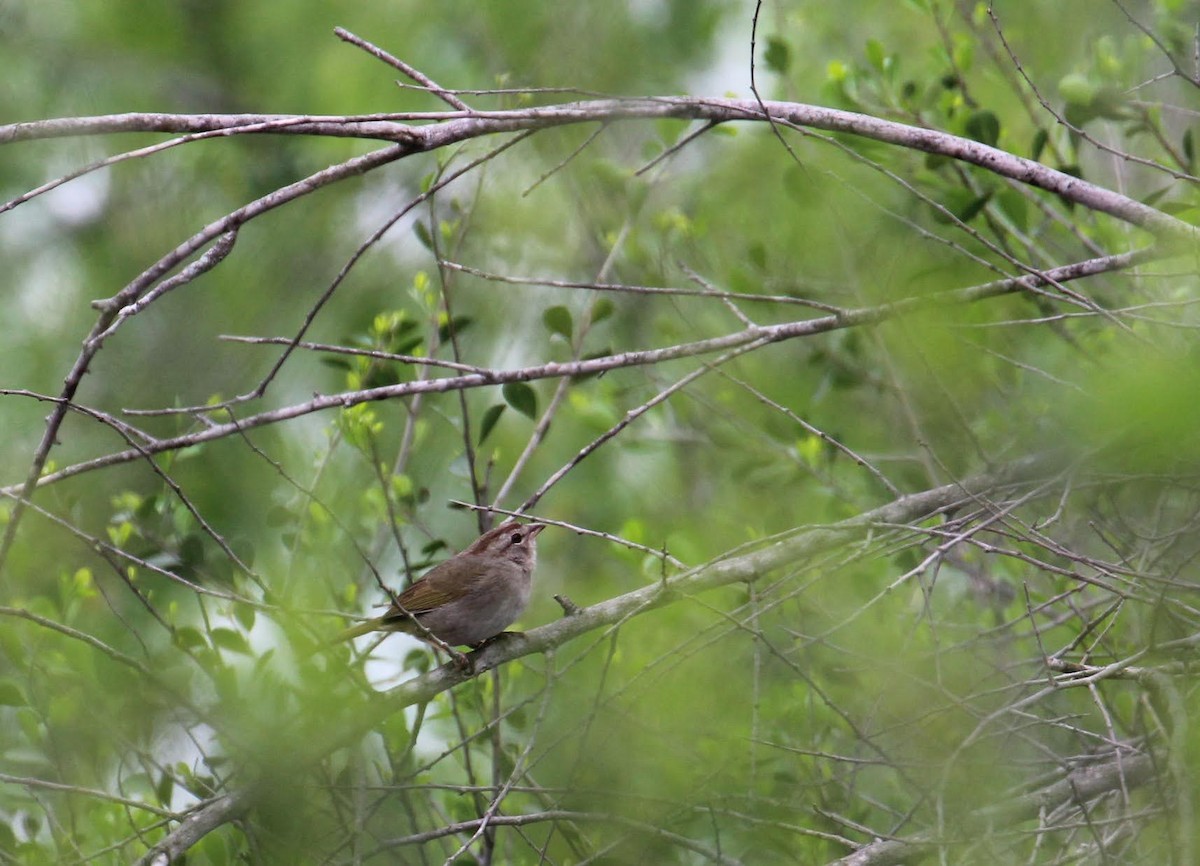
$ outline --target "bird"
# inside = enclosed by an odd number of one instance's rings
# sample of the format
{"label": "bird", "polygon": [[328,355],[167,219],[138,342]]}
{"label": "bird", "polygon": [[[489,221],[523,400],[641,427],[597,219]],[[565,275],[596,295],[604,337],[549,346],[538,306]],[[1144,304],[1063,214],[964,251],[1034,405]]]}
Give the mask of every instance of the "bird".
{"label": "bird", "polygon": [[510,520],[481,535],[467,548],[439,564],[396,596],[393,603],[383,615],[348,628],[335,637],[331,643],[343,642],[371,632],[401,632],[450,646],[479,646],[500,634],[525,611],[531,595],[532,574],[536,565],[536,537],[547,525],[535,522],[526,524]]}

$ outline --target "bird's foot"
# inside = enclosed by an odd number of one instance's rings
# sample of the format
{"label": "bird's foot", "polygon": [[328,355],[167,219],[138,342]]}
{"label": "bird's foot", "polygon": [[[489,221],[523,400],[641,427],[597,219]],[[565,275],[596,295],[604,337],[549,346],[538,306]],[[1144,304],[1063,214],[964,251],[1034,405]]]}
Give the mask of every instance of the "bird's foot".
{"label": "bird's foot", "polygon": [[471,675],[474,669],[474,665],[470,656],[450,647],[448,650],[451,660],[458,669],[465,675]]}

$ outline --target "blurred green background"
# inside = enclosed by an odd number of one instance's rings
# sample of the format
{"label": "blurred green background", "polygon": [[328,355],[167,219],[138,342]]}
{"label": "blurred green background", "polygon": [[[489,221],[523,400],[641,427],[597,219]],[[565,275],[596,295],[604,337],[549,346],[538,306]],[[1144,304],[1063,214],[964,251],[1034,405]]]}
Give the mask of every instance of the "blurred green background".
{"label": "blurred green background", "polygon": [[[1148,235],[1060,200],[931,156],[842,136],[808,136],[755,123],[718,128],[642,174],[637,172],[695,128],[674,121],[550,128],[485,163],[403,219],[352,268],[305,338],[503,369],[665,346],[907,298],[932,298],[920,315],[766,346],[710,371],[588,456],[538,502],[534,513],[636,542],[696,566],[750,541],[853,516],[890,500],[1053,448],[1088,461],[983,532],[986,509],[872,536],[761,578],[683,600],[474,681],[346,740],[385,690],[433,664],[431,652],[395,636],[367,664],[345,653],[316,662],[306,654],[350,615],[387,600],[372,572],[393,588],[476,537],[480,522],[448,501],[492,498],[518,466],[502,507],[514,508],[591,441],[713,355],[521,388],[489,387],[317,414],[143,461],[83,473],[38,492],[4,565],[0,606],[0,854],[6,863],[131,863],[164,834],[162,816],[121,799],[177,812],[230,789],[260,793],[246,821],[206,836],[186,862],[443,862],[471,835],[395,841],[484,814],[492,787],[510,782],[501,814],[573,813],[477,840],[460,862],[827,862],[877,835],[938,837],[956,862],[1053,862],[1078,843],[1095,859],[1186,861],[1191,801],[1151,795],[1112,807],[1120,839],[1027,825],[960,833],[981,810],[1118,745],[1172,748],[1167,767],[1186,766],[1192,740],[1174,736],[1192,690],[1122,682],[1043,695],[1046,652],[1169,664],[1194,635],[1196,265],[1192,251],[1075,285],[1086,301],[1049,291],[960,304],[937,293],[1145,246]],[[614,3],[376,3],[343,10],[293,3],[9,3],[0,7],[5,63],[0,122],[132,112],[346,114],[441,110],[435,97],[395,86],[399,73],[332,35],[342,25],[451,88],[527,90],[462,97],[477,109],[512,108],[575,98],[538,87],[617,95],[750,96],[750,3],[687,0]],[[822,104],[967,136],[1081,176],[1194,222],[1193,85],[1170,69],[1189,62],[1196,3],[1127,4],[1082,2],[981,4],[922,1],[821,4],[783,1],[763,5],[754,55],[761,97]],[[104,299],[208,222],[279,187],[383,144],[284,135],[217,138],[118,164],[0,214],[0,387],[56,395]],[[194,415],[126,416],[123,411],[199,405],[251,392],[281,351],[220,336],[290,337],[365,239],[433,182],[501,144],[499,137],[414,157],[310,195],[244,226],[227,261],[128,320],[97,356],[76,400],[163,438],[204,428]],[[528,629],[562,615],[553,593],[590,605],[674,573],[659,557],[560,530],[546,531]],[[413,365],[301,350],[239,418],[325,394],[414,379]],[[94,160],[166,138],[125,134],[5,143],[0,186],[5,201]],[[43,431],[48,403],[0,395],[0,486],[21,484]],[[779,295],[812,305],[609,293],[497,282],[438,267],[438,258],[514,277]],[[51,455],[51,471],[129,447],[113,428],[71,414]],[[538,419],[554,405],[544,441],[521,461]],[[868,471],[815,430],[860,454]]]}

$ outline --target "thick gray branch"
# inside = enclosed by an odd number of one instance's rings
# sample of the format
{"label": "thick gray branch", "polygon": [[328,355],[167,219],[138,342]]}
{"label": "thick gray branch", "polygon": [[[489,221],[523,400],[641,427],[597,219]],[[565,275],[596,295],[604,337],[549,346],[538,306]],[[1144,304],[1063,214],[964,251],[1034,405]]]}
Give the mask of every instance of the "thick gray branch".
{"label": "thick gray branch", "polygon": [[630,119],[670,118],[713,122],[765,121],[764,107],[773,123],[850,134],[967,162],[999,175],[1055,193],[1068,200],[1115,217],[1162,236],[1197,241],[1200,233],[1195,227],[1126,196],[980,142],[946,133],[847,111],[799,103],[722,98],[658,97],[654,98],[594,100],[509,111],[437,112],[353,116],[223,115],[129,114],[44,120],[0,126],[0,143],[54,137],[136,131],[168,133],[280,133],[374,138],[403,143],[413,150],[431,150],[486,135],[530,130],[562,125]]}

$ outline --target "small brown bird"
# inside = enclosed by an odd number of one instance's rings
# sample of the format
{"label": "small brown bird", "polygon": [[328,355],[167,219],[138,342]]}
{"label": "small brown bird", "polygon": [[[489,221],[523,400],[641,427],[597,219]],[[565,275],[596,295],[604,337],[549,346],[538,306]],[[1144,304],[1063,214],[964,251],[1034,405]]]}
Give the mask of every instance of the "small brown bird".
{"label": "small brown bird", "polygon": [[336,643],[375,631],[399,631],[425,639],[430,634],[450,646],[477,645],[499,634],[520,616],[529,602],[536,559],[536,537],[545,528],[545,524],[508,521],[479,537],[470,547],[439,564],[397,596],[394,604],[381,616],[349,628],[334,638]]}

